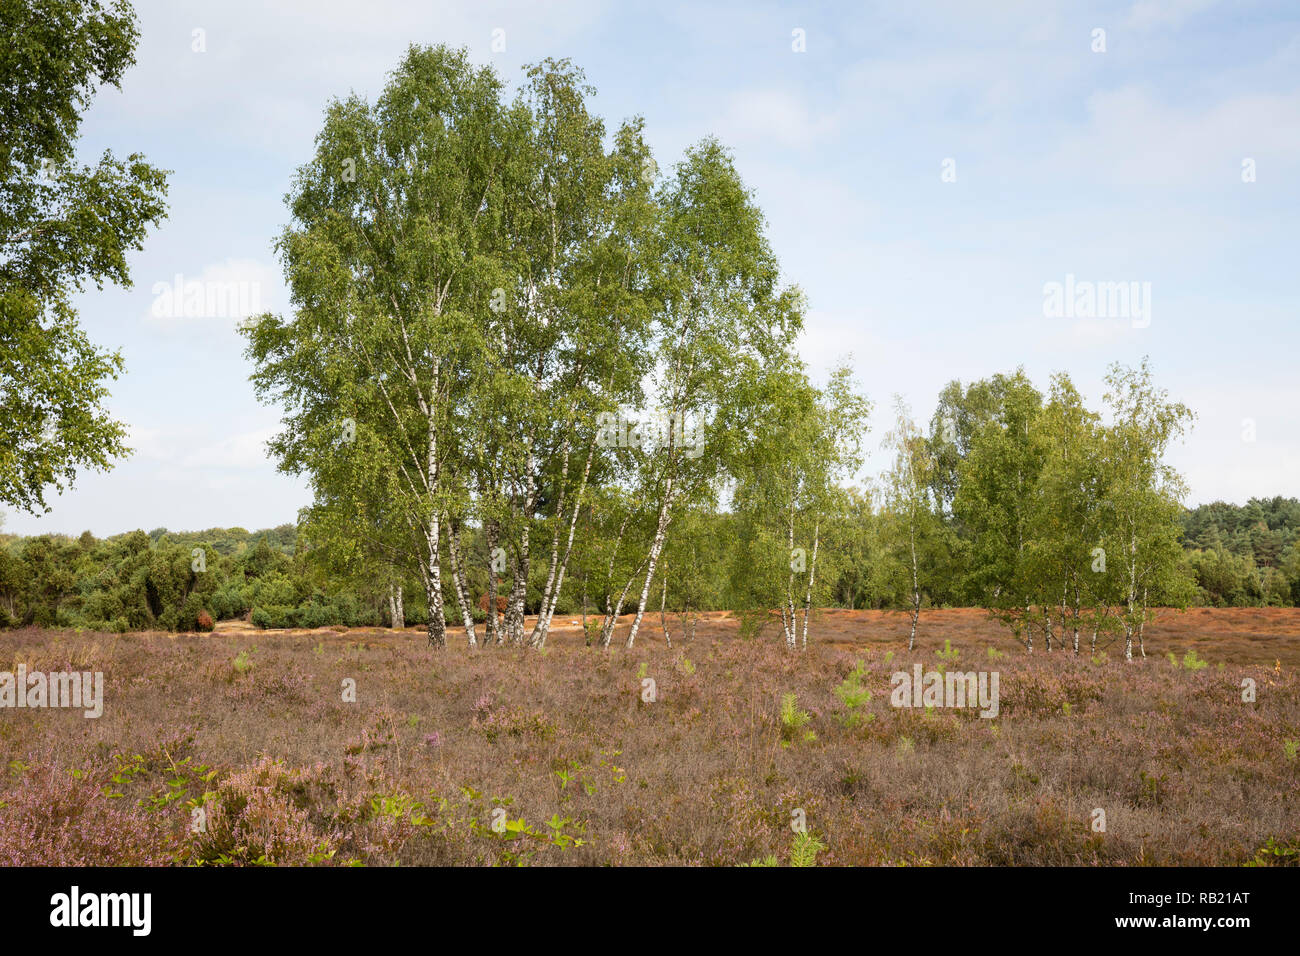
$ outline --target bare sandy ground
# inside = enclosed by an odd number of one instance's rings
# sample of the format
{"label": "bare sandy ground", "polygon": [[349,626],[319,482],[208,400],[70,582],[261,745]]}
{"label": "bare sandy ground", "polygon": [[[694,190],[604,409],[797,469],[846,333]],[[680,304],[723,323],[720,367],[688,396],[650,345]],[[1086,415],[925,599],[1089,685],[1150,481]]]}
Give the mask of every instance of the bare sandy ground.
{"label": "bare sandy ground", "polygon": [[[1300,665],[1300,608],[1195,608],[1186,611],[1159,609],[1145,631],[1147,655],[1161,657],[1171,652],[1181,656],[1191,649],[1210,662]],[[809,641],[846,649],[871,645],[906,646],[910,618],[905,612],[828,609],[816,612],[809,630]],[[1015,650],[1018,646],[1008,631],[981,608],[923,610],[919,623],[918,646],[941,649],[946,639],[961,648]],[[274,632],[319,641],[363,642],[381,647],[393,642],[424,639],[424,627],[392,629],[328,627],[310,630],[290,629]],[[741,623],[731,611],[710,611],[695,615],[694,642],[738,637]],[[579,616],[555,616],[549,642],[573,647],[585,641]],[[265,633],[240,620],[219,622],[214,633],[249,640]],[[637,641],[662,644],[665,638],[658,613],[643,618]],[[679,615],[668,615],[669,636],[675,644],[685,642],[689,628]],[[759,634],[759,639],[780,641],[780,624],[775,614]],[[1122,643],[1102,637],[1098,645],[1111,657],[1123,654]],[[634,617],[622,616],[613,641],[624,643]],[[464,641],[464,627],[449,628],[449,641],[455,645]],[[1041,632],[1036,635],[1035,653],[1045,652]],[[1085,632],[1080,638],[1085,652],[1091,635]],[[526,629],[532,628],[536,618],[526,618]]]}

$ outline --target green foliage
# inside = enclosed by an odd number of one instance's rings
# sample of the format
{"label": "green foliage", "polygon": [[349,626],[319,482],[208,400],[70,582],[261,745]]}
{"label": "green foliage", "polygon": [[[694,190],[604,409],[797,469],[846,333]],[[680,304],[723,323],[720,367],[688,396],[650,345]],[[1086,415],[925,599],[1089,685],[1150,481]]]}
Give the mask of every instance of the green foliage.
{"label": "green foliage", "polygon": [[249,649],[241,649],[233,660],[232,665],[235,672],[241,675],[245,674],[252,670],[254,666],[251,656],[256,650],[256,647]]}
{"label": "green foliage", "polygon": [[817,853],[828,848],[815,835],[807,831],[800,831],[795,836],[791,849],[791,867],[811,867],[816,865]]}
{"label": "green foliage", "polygon": [[[800,738],[800,732],[811,719],[811,715],[797,706],[797,694],[790,692],[783,695],[781,703],[780,720],[782,739],[782,746],[787,747]],[[802,734],[802,740],[809,741],[815,739],[815,734],[809,731]]]}
{"label": "green foliage", "polygon": [[[362,582],[331,582],[297,552],[296,529],[288,525],[252,534],[241,529],[213,529],[203,532],[174,534],[158,528],[150,535],[138,531],[101,540],[85,533],[76,540],[54,534],[0,543],[0,623],[11,626],[31,623],[123,632],[136,629],[205,630],[217,621],[248,616],[257,627],[313,627],[378,624],[382,592]],[[409,606],[408,619],[419,619],[425,611],[419,605]]]}
{"label": "green foliage", "polygon": [[148,165],[138,153],[120,161],[107,150],[94,166],[76,164],[75,152],[81,118],[99,84],[117,85],[134,60],[137,31],[133,10],[123,1],[107,5],[83,0],[10,0],[0,5],[0,82],[6,106],[0,116],[0,330],[0,503],[33,512],[45,509],[45,494],[51,486],[62,492],[81,468],[104,469],[126,452],[123,425],[110,419],[103,404],[108,393],[104,380],[116,378],[124,366],[120,354],[96,349],[85,335],[69,299],[87,283],[130,285],[126,254],[141,247],[146,231],[165,216],[166,173]]}
{"label": "green foliage", "polygon": [[[1190,649],[1184,656],[1182,660],[1182,667],[1187,670],[1194,671],[1209,667],[1208,662],[1203,660],[1198,657],[1194,649]],[[1176,655],[1172,652],[1168,652],[1166,656],[1176,670],[1179,666],[1179,661]]]}
{"label": "green foliage", "polygon": [[[816,836],[806,831],[796,833],[790,849],[790,867],[811,867],[816,865],[818,853],[828,848]],[[741,867],[779,867],[781,863],[776,855],[770,855],[737,865]]]}
{"label": "green foliage", "polygon": [[1215,606],[1293,606],[1300,603],[1300,499],[1277,497],[1270,499],[1252,498],[1244,506],[1219,502],[1203,505],[1184,514],[1182,520],[1184,540],[1191,549],[1188,556],[1190,568],[1197,585],[1197,603]]}
{"label": "green foliage", "polygon": [[843,717],[844,724],[849,727],[856,727],[860,722],[874,720],[874,714],[863,713],[863,710],[872,699],[871,691],[863,683],[869,675],[867,666],[864,661],[858,660],[854,669],[835,690],[836,695],[844,705],[847,712]]}
{"label": "green foliage", "polygon": [[1269,837],[1265,844],[1258,849],[1253,860],[1244,865],[1258,867],[1267,866],[1300,866],[1300,840]]}

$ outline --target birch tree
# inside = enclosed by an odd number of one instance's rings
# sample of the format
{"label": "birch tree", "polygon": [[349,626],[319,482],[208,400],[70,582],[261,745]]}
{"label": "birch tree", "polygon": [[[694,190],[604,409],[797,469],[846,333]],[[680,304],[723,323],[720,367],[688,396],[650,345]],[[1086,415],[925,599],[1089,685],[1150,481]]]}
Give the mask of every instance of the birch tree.
{"label": "birch tree", "polygon": [[1121,566],[1124,607],[1125,660],[1132,661],[1135,638],[1144,657],[1143,635],[1151,590],[1162,586],[1172,592],[1170,579],[1181,558],[1179,515],[1186,490],[1180,475],[1163,460],[1170,443],[1184,432],[1195,416],[1184,404],[1169,400],[1168,391],[1155,386],[1147,359],[1136,369],[1114,363],[1106,376],[1107,391],[1105,397],[1112,419],[1107,435],[1105,465],[1110,473],[1109,492],[1106,505],[1113,559]]}
{"label": "birch tree", "polygon": [[[1035,425],[1044,460],[1031,506],[1029,542],[1026,555],[1026,574],[1041,585],[1046,650],[1052,651],[1052,611],[1055,607],[1062,641],[1072,631],[1071,649],[1078,655],[1084,607],[1105,600],[1108,578],[1102,543],[1102,503],[1105,497],[1105,472],[1101,465],[1101,434],[1098,415],[1085,407],[1082,398],[1066,374],[1054,375],[1050,397]],[[1094,609],[1095,617],[1104,610]]]}
{"label": "birch tree", "polygon": [[659,267],[654,279],[655,311],[651,321],[650,366],[645,389],[654,419],[664,425],[654,455],[640,471],[641,498],[653,503],[656,516],[644,563],[631,587],[638,599],[626,646],[633,645],[650,596],[651,587],[675,511],[681,501],[712,493],[748,440],[750,409],[737,397],[753,390],[752,383],[788,360],[790,346],[802,323],[803,297],[796,287],[781,287],[778,263],[765,237],[762,215],[740,178],[728,153],[713,139],[691,148],[659,191],[660,223],[655,254]]}
{"label": "birch tree", "polygon": [[910,410],[900,395],[894,398],[895,425],[887,434],[883,446],[894,453],[892,465],[883,482],[883,508],[885,545],[907,582],[910,612],[909,651],[914,650],[922,599],[923,567],[930,567],[929,552],[938,530],[938,521],[931,491],[935,468],[931,446],[913,419]]}
{"label": "birch tree", "polygon": [[0,503],[34,513],[46,511],[45,493],[72,485],[80,469],[106,470],[125,453],[125,426],[111,418],[105,406],[109,383],[125,368],[121,354],[96,347],[83,330],[70,293],[82,291],[87,283],[131,286],[127,254],[142,247],[146,233],[166,216],[167,173],[148,164],[140,153],[120,159],[107,150],[91,165],[80,163],[76,153],[81,117],[100,85],[117,86],[132,63],[139,30],[130,4],[63,0],[57,3],[7,0],[0,7],[0,205]]}
{"label": "birch tree", "polygon": [[428,605],[428,641],[436,649],[446,645],[443,556],[451,512],[464,497],[460,466],[465,392],[486,367],[483,313],[503,271],[502,218],[517,189],[528,130],[518,112],[501,108],[499,79],[489,70],[471,68],[462,52],[412,47],[374,106],[355,96],[330,103],[313,159],[299,170],[288,199],[293,220],[277,242],[295,310],[289,319],[266,314],[244,326],[258,397],[284,405],[284,430],[268,444],[283,470],[310,478],[318,509],[346,508],[359,537],[377,526],[401,529],[402,545],[414,558]]}
{"label": "birch tree", "polygon": [[[489,373],[494,383],[477,418],[491,473],[479,484],[484,514],[491,523],[493,546],[508,544],[510,586],[504,636],[509,643],[543,646],[568,570],[579,514],[594,479],[601,479],[603,465],[596,454],[596,416],[640,395],[640,370],[635,358],[646,342],[645,261],[652,244],[655,222],[653,161],[642,137],[640,119],[624,124],[613,136],[613,150],[604,150],[605,124],[586,110],[587,87],[581,72],[566,61],[547,60],[527,71],[529,80],[516,108],[531,130],[526,160],[528,171],[508,220],[507,281],[488,319]],[[536,622],[530,635],[524,635],[524,606],[538,533],[547,565]]]}
{"label": "birch tree", "polygon": [[1001,379],[996,411],[973,435],[968,454],[961,460],[958,470],[959,481],[953,503],[954,514],[970,535],[970,580],[972,592],[989,608],[1012,626],[1018,639],[1032,653],[1033,637],[1031,614],[1033,602],[1032,579],[1026,572],[1026,548],[1030,541],[1032,499],[1042,466],[1043,452],[1033,432],[1043,399],[1021,370],[1015,374]]}
{"label": "birch tree", "polygon": [[840,486],[859,466],[871,403],[857,392],[851,371],[845,363],[834,368],[824,389],[814,387],[799,363],[781,374],[769,373],[760,394],[746,397],[746,403],[759,408],[732,500],[747,539],[738,547],[733,567],[733,589],[747,607],[767,609],[778,603],[785,642],[789,648],[806,647],[815,598],[820,596],[817,572],[822,553],[822,535],[835,512],[846,505],[845,490]]}

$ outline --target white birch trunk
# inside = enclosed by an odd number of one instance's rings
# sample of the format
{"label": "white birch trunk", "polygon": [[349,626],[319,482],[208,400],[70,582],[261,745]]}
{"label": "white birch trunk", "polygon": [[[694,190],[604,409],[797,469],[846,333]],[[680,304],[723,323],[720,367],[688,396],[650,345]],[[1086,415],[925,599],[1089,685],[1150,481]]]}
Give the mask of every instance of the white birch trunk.
{"label": "white birch trunk", "polygon": [[452,567],[453,581],[457,602],[460,609],[466,632],[468,647],[477,647],[476,634],[468,592],[464,575],[464,569],[460,554],[459,530],[448,520],[449,555]]}
{"label": "white birch trunk", "polygon": [[425,576],[428,613],[428,641],[430,646],[436,649],[446,648],[446,629],[445,610],[443,604],[439,549],[440,526],[438,517],[436,513],[430,516],[430,526],[427,534],[428,564],[428,572]]}
{"label": "white birch trunk", "polygon": [[661,507],[655,534],[648,559],[648,565],[637,609],[626,644],[629,649],[633,646],[648,600],[649,591],[671,518],[671,507],[673,496],[673,479],[671,475],[667,479],[664,497]]}
{"label": "white birch trunk", "polygon": [[486,632],[485,645],[499,645],[503,643],[502,623],[496,600],[499,582],[499,577],[493,555],[499,544],[500,535],[498,519],[492,518],[485,521],[485,536],[488,553],[488,599],[485,611],[485,622]]}
{"label": "white birch trunk", "polygon": [[[428,571],[424,576],[428,611],[428,641],[431,647],[442,650],[446,647],[446,630],[445,609],[443,603],[440,561],[440,526],[438,510],[435,503],[430,502],[429,517],[426,536]],[[428,442],[427,472],[429,476],[428,486],[431,493],[437,491],[438,484],[437,437],[434,409],[431,403],[428,413]],[[436,402],[439,365],[435,362],[432,395]]]}
{"label": "white birch trunk", "polygon": [[594,444],[588,455],[583,474],[570,516],[568,533],[564,552],[559,564],[553,591],[548,580],[548,593],[544,595],[542,607],[533,637],[536,646],[544,646],[546,641],[553,616],[561,593],[568,564],[571,556],[577,521],[582,505],[590,471],[594,458],[595,449]]}
{"label": "white birch trunk", "polygon": [[809,571],[809,579],[805,595],[802,628],[802,646],[806,651],[810,616],[819,544],[819,532],[820,520],[815,522],[814,533],[814,544]]}
{"label": "white birch trunk", "polygon": [[913,591],[912,613],[908,652],[914,650],[920,607],[918,564],[915,543],[915,519],[913,510],[910,518],[909,529],[909,535]]}
{"label": "white birch trunk", "polygon": [[1126,661],[1132,662],[1133,639],[1134,633],[1133,623],[1136,600],[1136,532],[1131,530],[1129,554],[1129,585],[1127,597],[1127,613],[1124,624],[1125,630],[1125,655]]}
{"label": "white birch trunk", "polygon": [[390,583],[389,590],[390,624],[391,629],[402,630],[405,626],[402,585]]}

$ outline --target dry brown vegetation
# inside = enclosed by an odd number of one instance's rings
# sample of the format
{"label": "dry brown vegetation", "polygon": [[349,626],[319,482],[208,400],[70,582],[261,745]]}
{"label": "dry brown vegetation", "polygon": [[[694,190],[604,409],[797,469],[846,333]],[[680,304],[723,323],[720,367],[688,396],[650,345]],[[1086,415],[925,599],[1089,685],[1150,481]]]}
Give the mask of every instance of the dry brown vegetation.
{"label": "dry brown vegetation", "polygon": [[[59,710],[0,710],[6,772],[0,817],[0,863],[73,863],[734,864],[792,855],[791,813],[803,809],[822,864],[1235,864],[1256,860],[1263,846],[1295,847],[1299,839],[1300,679],[1296,675],[1298,610],[1165,612],[1149,630],[1147,661],[1024,653],[979,611],[935,611],[922,616],[924,645],[907,655],[903,615],[830,611],[821,616],[808,652],[788,654],[772,632],[746,640],[733,619],[713,614],[688,641],[672,618],[674,649],[666,649],[656,622],[632,651],[584,649],[581,628],[560,619],[547,650],[429,651],[419,631],[252,632],[227,626],[205,635],[107,634],[27,630],[5,634],[0,670],[103,670],[106,708],[98,720]],[[960,653],[955,669],[1001,672],[1001,714],[990,721],[971,711],[910,711],[889,706],[889,675],[918,661],[933,670],[945,638]],[[860,660],[872,700],[852,709],[842,689]],[[781,701],[791,693],[809,721],[796,729],[781,726]],[[1210,664],[1200,670],[1172,666],[1164,654],[1193,649]],[[1257,702],[1242,703],[1242,678],[1257,681]],[[654,678],[658,699],[643,702],[641,677]],[[207,813],[203,833],[189,833],[196,805]],[[356,681],[356,704],[341,699],[344,679]],[[1090,827],[1095,808],[1106,811],[1106,832]],[[491,828],[496,808],[505,810],[506,833]]]}

